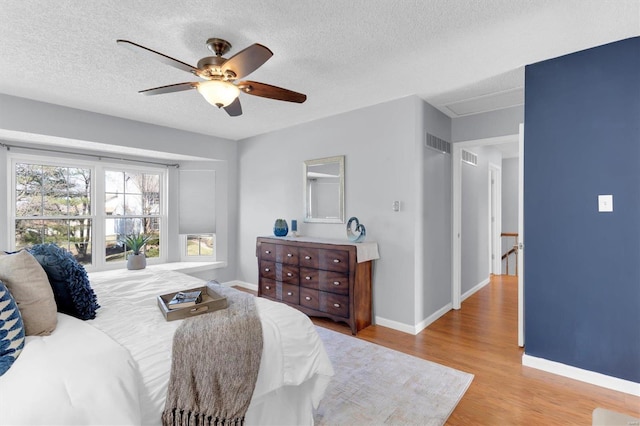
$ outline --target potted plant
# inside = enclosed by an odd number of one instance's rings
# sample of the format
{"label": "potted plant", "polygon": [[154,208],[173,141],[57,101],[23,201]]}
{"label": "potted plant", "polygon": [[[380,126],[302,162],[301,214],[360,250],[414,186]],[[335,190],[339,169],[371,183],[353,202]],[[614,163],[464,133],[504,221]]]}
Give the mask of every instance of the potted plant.
{"label": "potted plant", "polygon": [[146,236],[143,234],[130,234],[119,240],[120,244],[126,246],[127,250],[131,250],[127,258],[127,269],[132,270],[144,269],[146,266],[146,255],[140,252],[146,244],[151,238],[151,236]]}

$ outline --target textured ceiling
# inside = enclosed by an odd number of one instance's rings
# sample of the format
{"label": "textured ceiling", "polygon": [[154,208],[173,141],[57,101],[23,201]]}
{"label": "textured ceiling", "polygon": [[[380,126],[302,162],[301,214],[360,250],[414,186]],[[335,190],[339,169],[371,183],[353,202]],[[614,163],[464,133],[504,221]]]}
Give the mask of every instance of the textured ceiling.
{"label": "textured ceiling", "polygon": [[[524,65],[640,34],[640,1],[636,0],[312,0],[220,1],[211,0],[171,1],[3,0],[0,13],[0,92],[13,95],[236,140],[409,95],[417,95],[452,117],[521,104]],[[136,91],[158,86],[194,80],[193,76],[116,45],[116,39],[127,39],[193,65],[202,57],[210,55],[204,43],[210,37],[226,38],[233,46],[227,57],[256,42],[266,45],[275,55],[248,78],[308,94],[305,104],[292,104],[241,94],[244,115],[233,118],[209,105],[195,90],[150,97],[141,96]]]}

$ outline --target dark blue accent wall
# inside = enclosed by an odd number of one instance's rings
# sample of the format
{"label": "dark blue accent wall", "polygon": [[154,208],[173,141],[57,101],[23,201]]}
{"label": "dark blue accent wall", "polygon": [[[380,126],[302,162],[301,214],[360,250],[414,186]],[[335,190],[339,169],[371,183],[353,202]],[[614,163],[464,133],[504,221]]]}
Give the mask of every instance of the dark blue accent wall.
{"label": "dark blue accent wall", "polygon": [[[640,383],[640,36],[628,39],[527,66],[525,73],[525,177],[524,200],[525,234],[525,351],[529,355]],[[613,194],[614,212],[598,213],[598,194]]]}

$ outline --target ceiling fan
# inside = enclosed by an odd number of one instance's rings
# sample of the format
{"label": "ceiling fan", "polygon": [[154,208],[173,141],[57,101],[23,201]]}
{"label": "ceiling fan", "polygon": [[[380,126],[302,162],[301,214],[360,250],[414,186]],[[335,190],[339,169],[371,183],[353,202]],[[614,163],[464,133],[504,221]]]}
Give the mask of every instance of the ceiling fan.
{"label": "ceiling fan", "polygon": [[143,95],[155,95],[195,89],[211,104],[223,108],[231,116],[238,116],[242,114],[242,109],[238,95],[241,91],[251,95],[278,100],[299,103],[305,102],[306,95],[286,89],[254,81],[236,81],[251,73],[264,64],[274,54],[266,46],[256,43],[248,47],[227,59],[221,56],[231,50],[231,45],[228,41],[217,38],[211,38],[206,41],[207,48],[216,55],[201,58],[195,67],[151,49],[127,40],[117,40],[118,44],[138,53],[145,54],[163,63],[184,71],[189,72],[203,79],[203,81],[178,83],[139,91]]}

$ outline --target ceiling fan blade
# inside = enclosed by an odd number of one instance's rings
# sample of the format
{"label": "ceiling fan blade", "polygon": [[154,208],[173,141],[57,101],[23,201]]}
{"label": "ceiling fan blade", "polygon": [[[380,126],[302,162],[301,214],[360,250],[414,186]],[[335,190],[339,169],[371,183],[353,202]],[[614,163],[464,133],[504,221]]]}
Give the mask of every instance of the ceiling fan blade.
{"label": "ceiling fan blade", "polygon": [[239,98],[236,98],[232,103],[225,107],[224,108],[229,115],[233,117],[233,116],[237,116],[242,115],[242,109]]}
{"label": "ceiling fan blade", "polygon": [[262,83],[251,81],[243,81],[238,83],[238,87],[244,92],[251,95],[284,101],[299,103],[305,103],[307,96],[304,94],[296,92],[286,89]]}
{"label": "ceiling fan blade", "polygon": [[142,53],[159,61],[170,66],[177,68],[181,70],[195,74],[197,73],[198,69],[188,64],[148,48],[127,40],[122,40],[121,39],[117,40],[118,44],[131,50],[137,53]]}
{"label": "ceiling fan blade", "polygon": [[222,66],[223,71],[231,70],[236,74],[236,78],[242,78],[250,74],[266,62],[274,54],[267,47],[256,43],[239,52],[224,62]]}
{"label": "ceiling fan blade", "polygon": [[196,88],[197,83],[186,82],[184,83],[180,83],[163,86],[153,88],[140,91],[138,93],[145,95],[155,95],[183,91]]}

